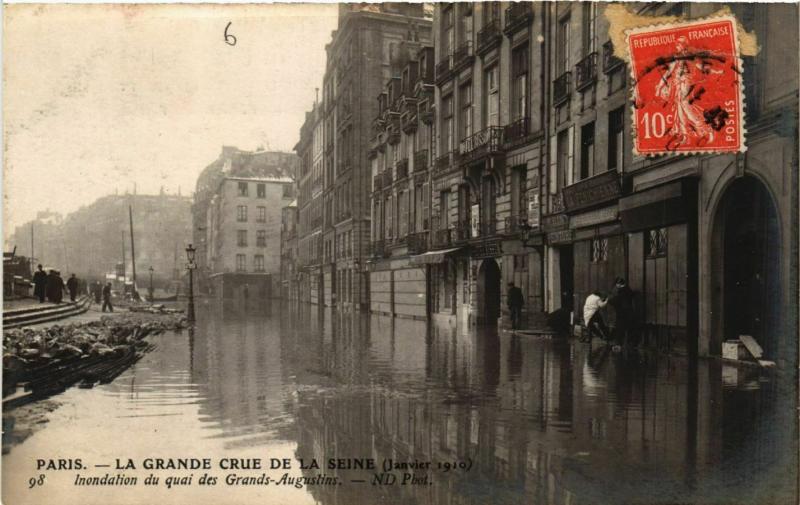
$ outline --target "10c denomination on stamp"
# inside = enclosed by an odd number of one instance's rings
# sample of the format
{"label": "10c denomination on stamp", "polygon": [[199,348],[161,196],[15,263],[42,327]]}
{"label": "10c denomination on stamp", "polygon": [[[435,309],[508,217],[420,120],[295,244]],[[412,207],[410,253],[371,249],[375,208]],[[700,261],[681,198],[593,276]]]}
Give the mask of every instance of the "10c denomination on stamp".
{"label": "10c denomination on stamp", "polygon": [[736,19],[730,15],[705,20],[636,28],[626,33],[633,83],[633,113],[634,149],[637,154],[648,155],[707,152],[741,152],[745,150],[742,72],[737,33]]}

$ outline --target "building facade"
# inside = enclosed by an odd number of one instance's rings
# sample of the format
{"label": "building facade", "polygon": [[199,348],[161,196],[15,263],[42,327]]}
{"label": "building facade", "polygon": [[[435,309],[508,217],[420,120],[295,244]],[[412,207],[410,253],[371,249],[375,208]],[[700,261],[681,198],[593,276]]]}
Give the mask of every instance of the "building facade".
{"label": "building facade", "polygon": [[279,295],[280,273],[282,209],[294,200],[294,174],[297,162],[295,154],[260,151],[251,152],[225,146],[219,159],[207,168],[199,179],[194,205],[195,232],[200,289],[225,298],[238,297],[266,298]]}
{"label": "building facade", "polygon": [[391,57],[398,44],[427,22],[423,4],[382,3],[378,4],[340,4],[338,27],[327,47],[327,66],[323,81],[322,123],[323,127],[323,229],[321,299],[323,304],[348,308],[367,309],[369,305],[369,274],[366,267],[370,246],[372,171],[367,155],[372,135],[372,123],[378,112],[376,97],[382,90],[386,81],[391,75]]}
{"label": "building facade", "polygon": [[282,209],[280,242],[281,246],[281,253],[280,257],[281,271],[280,277],[281,281],[280,296],[282,299],[296,302],[300,300],[300,279],[297,268],[299,264],[298,243],[298,216],[297,201],[295,200]]}

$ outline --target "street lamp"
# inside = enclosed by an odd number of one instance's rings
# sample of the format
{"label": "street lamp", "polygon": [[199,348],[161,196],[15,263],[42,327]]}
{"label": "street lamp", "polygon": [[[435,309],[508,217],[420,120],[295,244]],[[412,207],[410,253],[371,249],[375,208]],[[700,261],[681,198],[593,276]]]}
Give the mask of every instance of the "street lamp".
{"label": "street lamp", "polygon": [[154,293],[153,280],[154,268],[151,266],[149,269],[150,278],[149,293],[149,298],[151,303],[155,302],[154,301]]}
{"label": "street lamp", "polygon": [[194,323],[195,321],[194,299],[193,294],[193,270],[196,266],[194,262],[196,249],[190,244],[186,247],[187,260],[188,258],[189,282],[189,295],[187,317],[189,323]]}

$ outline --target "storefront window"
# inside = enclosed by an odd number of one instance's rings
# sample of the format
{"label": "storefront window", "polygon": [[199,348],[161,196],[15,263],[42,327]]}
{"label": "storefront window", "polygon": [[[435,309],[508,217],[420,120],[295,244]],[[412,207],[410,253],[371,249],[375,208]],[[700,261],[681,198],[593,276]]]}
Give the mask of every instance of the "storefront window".
{"label": "storefront window", "polygon": [[596,263],[605,262],[608,260],[608,240],[609,239],[605,238],[592,239],[591,250],[591,257],[590,259],[592,263]]}

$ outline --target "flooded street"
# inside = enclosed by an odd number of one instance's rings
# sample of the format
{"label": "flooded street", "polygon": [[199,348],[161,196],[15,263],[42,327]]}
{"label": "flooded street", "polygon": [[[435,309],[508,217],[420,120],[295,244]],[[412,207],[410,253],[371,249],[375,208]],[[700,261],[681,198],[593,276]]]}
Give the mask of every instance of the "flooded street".
{"label": "flooded street", "polygon": [[[159,346],[112,383],[92,389],[73,388],[47,401],[56,404],[26,438],[6,424],[3,482],[5,503],[38,503],[48,492],[48,485],[28,490],[28,479],[36,475],[36,458],[81,458],[91,467],[82,474],[100,476],[114,468],[116,459],[202,457],[317,459],[322,464],[332,458],[370,458],[403,461],[469,462],[469,469],[430,472],[427,485],[372,486],[373,472],[362,470],[300,470],[295,462],[288,474],[337,476],[345,483],[334,486],[245,486],[232,490],[228,486],[141,487],[135,495],[121,487],[70,487],[69,503],[135,503],[149,502],[178,503],[348,504],[395,503],[449,504],[454,503],[564,504],[585,503],[790,503],[796,501],[795,462],[791,378],[750,368],[722,366],[720,362],[638,353],[612,353],[604,346],[434,325],[419,321],[275,304],[269,310],[203,305],[195,332],[167,333],[149,340]],[[76,472],[47,473],[58,487],[74,481]],[[144,478],[151,472],[138,468],[127,473]],[[170,470],[153,472],[167,478]]]}

